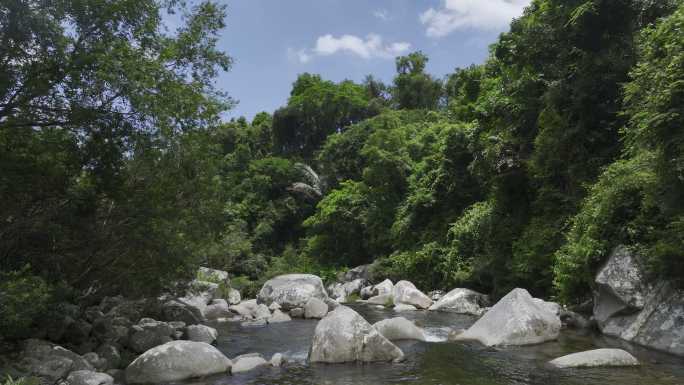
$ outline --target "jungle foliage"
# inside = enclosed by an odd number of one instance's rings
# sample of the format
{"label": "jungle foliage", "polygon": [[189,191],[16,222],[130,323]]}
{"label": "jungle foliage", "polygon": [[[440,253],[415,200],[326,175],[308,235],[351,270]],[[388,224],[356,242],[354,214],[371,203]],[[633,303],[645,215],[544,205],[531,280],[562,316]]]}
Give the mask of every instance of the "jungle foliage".
{"label": "jungle foliage", "polygon": [[[266,278],[289,272],[312,272],[331,280],[339,270],[371,262],[375,276],[411,280],[425,290],[466,286],[498,296],[515,287],[526,287],[536,296],[554,296],[565,302],[580,302],[590,294],[593,274],[616,245],[625,244],[639,251],[652,277],[679,280],[684,276],[684,5],[679,1],[627,0],[535,0],[490,49],[487,62],[456,70],[441,80],[426,72],[427,57],[419,51],[396,59],[396,77],[387,85],[370,76],[360,83],[327,81],[314,74],[300,74],[285,105],[272,114],[260,113],[252,120],[219,118],[233,101],[212,84],[218,72],[230,69],[231,58],[214,47],[224,24],[225,9],[209,1],[187,11],[176,2],[139,1],[5,3],[0,10],[0,289],[0,299],[14,310],[0,311],[0,327],[18,336],[38,312],[68,292],[74,299],[113,293],[143,295],[159,292],[176,279],[191,277],[199,264],[229,271],[244,294],[252,294]],[[170,34],[163,29],[162,11],[183,12],[185,25]]]}

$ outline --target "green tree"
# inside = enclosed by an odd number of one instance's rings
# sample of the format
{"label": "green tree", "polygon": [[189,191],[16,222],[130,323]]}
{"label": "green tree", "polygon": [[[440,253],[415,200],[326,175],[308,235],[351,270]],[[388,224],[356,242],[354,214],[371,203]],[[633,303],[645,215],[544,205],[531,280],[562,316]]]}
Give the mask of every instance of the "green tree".
{"label": "green tree", "polygon": [[442,86],[441,82],[425,72],[425,67],[429,59],[422,52],[418,51],[405,56],[396,57],[396,68],[397,74],[391,91],[393,103],[400,109],[428,109],[432,110],[437,108],[440,102],[442,95]]}

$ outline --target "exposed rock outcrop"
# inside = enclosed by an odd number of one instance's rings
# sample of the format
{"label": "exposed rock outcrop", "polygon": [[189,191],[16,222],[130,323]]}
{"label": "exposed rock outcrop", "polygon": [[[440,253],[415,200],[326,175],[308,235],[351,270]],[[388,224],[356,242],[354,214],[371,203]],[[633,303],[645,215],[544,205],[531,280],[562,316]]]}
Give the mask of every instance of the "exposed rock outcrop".
{"label": "exposed rock outcrop", "polygon": [[595,278],[596,289],[594,297],[594,317],[599,327],[604,334],[616,337],[639,344],[678,355],[684,356],[684,290],[678,289],[668,282],[661,282],[654,286],[646,282],[639,255],[624,246],[619,246],[614,249],[605,265],[600,269]]}

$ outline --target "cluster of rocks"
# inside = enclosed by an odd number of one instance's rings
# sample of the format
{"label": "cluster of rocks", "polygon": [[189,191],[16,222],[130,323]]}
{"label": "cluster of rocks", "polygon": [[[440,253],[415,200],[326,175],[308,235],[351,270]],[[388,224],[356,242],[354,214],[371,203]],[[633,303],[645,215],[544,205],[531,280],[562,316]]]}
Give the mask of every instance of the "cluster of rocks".
{"label": "cluster of rocks", "polygon": [[[205,269],[204,274],[219,275],[210,277],[219,283],[196,280],[190,283],[186,295],[179,298],[167,296],[158,299],[130,300],[120,297],[106,297],[98,304],[84,309],[72,304],[61,304],[58,316],[48,317],[42,322],[41,334],[22,342],[16,351],[0,360],[1,370],[15,377],[37,377],[43,383],[58,383],[66,380],[70,385],[89,384],[109,384],[130,382],[123,372],[140,354],[144,354],[155,348],[169,343],[182,342],[186,344],[211,344],[218,338],[217,330],[205,324],[212,303],[229,301],[240,303],[239,292],[230,288],[227,273],[217,270]],[[228,300],[216,298],[220,295],[226,295]]]}

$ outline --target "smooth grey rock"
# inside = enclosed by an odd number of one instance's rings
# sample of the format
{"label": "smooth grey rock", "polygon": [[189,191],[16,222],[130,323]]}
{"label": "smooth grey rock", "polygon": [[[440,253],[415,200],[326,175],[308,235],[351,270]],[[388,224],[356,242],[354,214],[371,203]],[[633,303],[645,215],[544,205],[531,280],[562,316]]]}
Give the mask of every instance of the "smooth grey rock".
{"label": "smooth grey rock", "polygon": [[281,308],[281,307],[278,303],[274,302],[268,306],[268,307],[270,311],[275,312],[275,310],[280,310]]}
{"label": "smooth grey rock", "polygon": [[372,304],[385,306],[387,305],[394,305],[393,296],[392,294],[383,294],[381,295],[374,296],[370,298],[365,302]]}
{"label": "smooth grey rock", "polygon": [[609,349],[605,348],[581,352],[571,354],[557,358],[549,362],[550,365],[559,368],[603,367],[628,366],[636,366],[640,364],[637,359],[629,353],[620,349]]}
{"label": "smooth grey rock", "polygon": [[405,304],[398,304],[394,306],[393,310],[396,312],[415,311],[419,310],[415,307],[416,306]]}
{"label": "smooth grey rock", "polygon": [[426,295],[416,288],[413,283],[403,280],[395,284],[392,292],[394,304],[403,304],[412,305],[420,309],[428,309],[432,304],[432,300]]}
{"label": "smooth grey rock", "polygon": [[254,317],[258,307],[257,301],[255,298],[250,300],[245,300],[240,303],[236,305],[232,305],[229,307],[230,311],[238,314],[244,318],[250,319]]}
{"label": "smooth grey rock", "polygon": [[643,278],[644,274],[638,260],[637,255],[624,246],[617,246],[612,252],[607,261],[597,274],[594,281],[596,288],[594,302],[594,317],[602,329],[608,319],[615,315],[626,315],[636,313],[644,307],[646,294],[650,291]]}
{"label": "smooth grey rock", "polygon": [[429,310],[434,311],[446,311],[463,314],[469,314],[479,316],[485,312],[484,308],[489,306],[489,299],[486,295],[464,288],[456,288],[441,297],[439,300],[429,307]]}
{"label": "smooth grey rock", "polygon": [[233,363],[231,370],[233,374],[245,372],[250,371],[260,366],[270,364],[260,355],[245,355],[234,358]]}
{"label": "smooth grey rock", "polygon": [[380,283],[373,286],[372,293],[371,291],[372,296],[379,296],[381,295],[392,294],[393,292],[394,285],[391,280],[387,279],[386,279]]}
{"label": "smooth grey rock", "polygon": [[232,305],[239,304],[241,301],[241,296],[239,291],[235,289],[231,288],[228,291],[227,298],[227,302]]}
{"label": "smooth grey rock", "polygon": [[523,345],[534,344],[557,339],[561,328],[561,323],[559,317],[550,311],[548,307],[541,304],[537,301],[524,289],[514,289],[504,297],[488,311],[471,327],[456,337],[457,340],[476,340],[487,346],[502,345]]}
{"label": "smooth grey rock", "polygon": [[210,344],[214,342],[217,338],[218,334],[217,330],[211,327],[204,325],[191,325],[186,327],[186,335],[188,340],[198,342],[202,342]]}
{"label": "smooth grey rock", "polygon": [[203,321],[204,317],[203,311],[207,309],[205,305],[203,309],[201,309],[193,305],[189,302],[185,302],[183,298],[166,301],[162,306],[162,320],[167,321],[180,321],[184,322],[188,325],[199,324]]}
{"label": "smooth grey rock", "polygon": [[333,363],[352,362],[397,361],[403,359],[403,352],[383,336],[361,316],[353,310],[345,306],[341,306],[330,313],[317,324],[309,353],[309,362],[322,362]]}
{"label": "smooth grey rock", "polygon": [[370,264],[361,265],[351,269],[340,275],[337,279],[343,282],[351,282],[355,280],[360,279],[364,281],[368,280],[370,276]]}
{"label": "smooth grey rock", "polygon": [[70,373],[67,378],[67,382],[71,385],[114,385],[114,378],[106,373],[103,373],[85,370],[78,370]]}
{"label": "smooth grey rock", "polygon": [[139,383],[150,384],[159,384],[185,380],[191,378],[228,372],[232,365],[231,361],[213,346],[202,342],[184,341],[173,341],[149,350],[134,360],[126,369],[126,379],[129,384]]}
{"label": "smooth grey rock", "polygon": [[403,317],[396,317],[394,318],[382,320],[373,324],[379,333],[389,340],[404,340],[408,339],[425,341],[425,336],[424,331],[415,325],[415,324]]}
{"label": "smooth grey rock", "polygon": [[311,297],[304,306],[304,315],[307,319],[311,318],[315,318],[319,319],[324,317],[328,312],[328,305],[323,301],[317,298]]}
{"label": "smooth grey rock", "polygon": [[232,317],[233,313],[230,309],[229,305],[227,301],[223,299],[214,299],[211,304],[206,307],[204,311],[204,316],[209,320],[216,320],[220,318],[227,318]]}
{"label": "smooth grey rock", "polygon": [[268,321],[267,321],[269,324],[274,323],[288,322],[292,320],[290,316],[287,314],[277,309],[273,313],[268,319]]}
{"label": "smooth grey rock", "polygon": [[263,304],[259,304],[256,308],[253,313],[253,318],[258,320],[263,319],[267,319],[271,317],[271,312],[267,306]]}
{"label": "smooth grey rock", "polygon": [[156,346],[161,345],[173,340],[175,330],[168,323],[154,320],[152,319],[143,319],[136,325],[132,326],[129,332],[128,346],[134,351],[138,353],[142,353]]}
{"label": "smooth grey rock", "polygon": [[298,307],[303,307],[310,298],[316,298],[324,301],[328,296],[321,279],[315,275],[305,274],[288,274],[279,276],[269,280],[264,284],[259,293],[257,298],[258,302],[267,305],[267,306],[274,302],[278,303],[284,310],[289,310]]}
{"label": "smooth grey rock", "polygon": [[556,303],[557,302],[545,301],[543,300],[538,298],[534,298],[535,301],[541,305],[547,308],[549,311],[558,316],[560,316],[561,313],[563,309],[560,304]]}
{"label": "smooth grey rock", "polygon": [[362,288],[366,281],[363,279],[359,278],[348,282],[338,283],[334,283],[328,286],[328,292],[331,298],[336,300],[341,303],[345,303],[348,301],[347,298],[354,295],[359,295]]}
{"label": "smooth grey rock", "polygon": [[294,308],[289,311],[289,313],[290,317],[295,318],[304,318],[304,309],[302,308]]}

